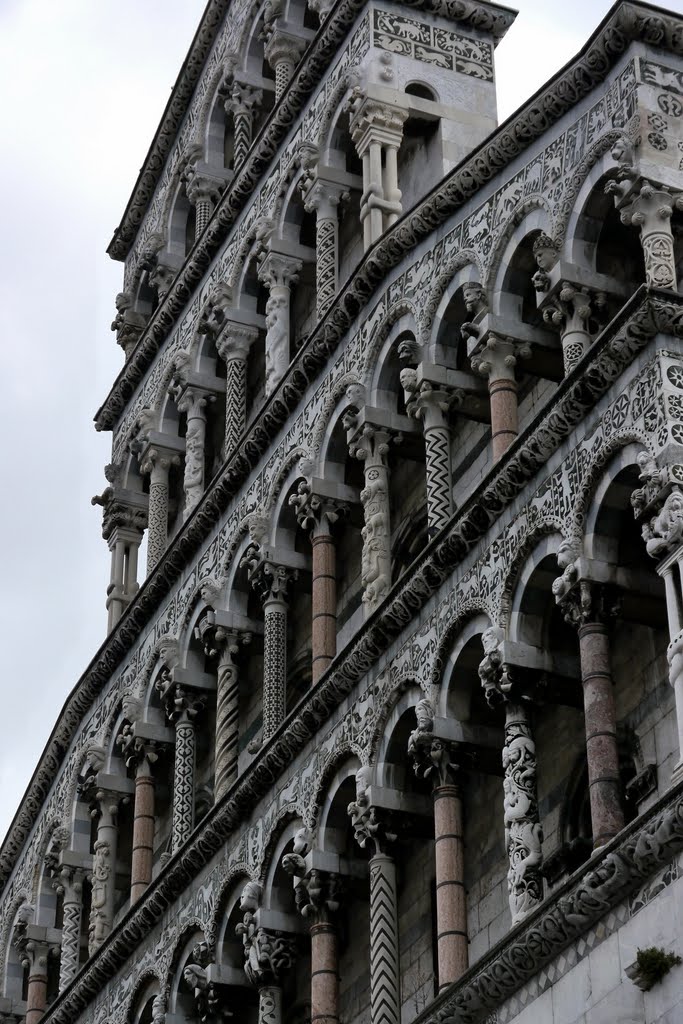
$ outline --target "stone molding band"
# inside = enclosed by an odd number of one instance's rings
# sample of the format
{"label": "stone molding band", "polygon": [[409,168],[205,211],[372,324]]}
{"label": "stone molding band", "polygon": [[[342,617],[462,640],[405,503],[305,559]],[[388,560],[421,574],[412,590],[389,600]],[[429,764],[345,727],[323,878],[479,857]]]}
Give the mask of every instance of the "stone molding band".
{"label": "stone molding band", "polygon": [[[652,290],[643,285],[552,395],[541,410],[448,524],[428,545],[416,566],[396,583],[383,603],[370,617],[288,721],[288,727],[271,738],[236,790],[245,794],[240,806],[247,812],[341,702],[443,582],[452,568],[468,553],[583,417],[658,332],[683,336],[683,297]],[[275,400],[259,415],[242,450],[235,455],[196,508],[149,579],[144,584],[113,631],[103,643],[63,709],[0,850],[0,885],[4,888],[79,725],[148,620],[240,486],[252,466],[246,454],[251,440],[258,454],[267,448],[270,438],[289,414],[285,402],[281,398],[279,416],[274,415]],[[204,835],[214,817],[211,813],[187,853],[204,844]]]}
{"label": "stone molding band", "polygon": [[[631,42],[649,39],[648,19],[638,15],[638,5],[625,4],[607,16],[571,66],[562,73],[558,73],[544,91],[477,148],[419,203],[408,212],[367,252],[293,362],[303,364],[323,351],[325,360],[353,322],[379,282],[416,246],[542,135],[595,86],[604,81],[616,61]],[[95,417],[97,430],[112,429],[216,254],[249,197],[257,190],[262,172],[308,96],[308,80],[322,74],[331,46],[336,47],[348,28],[340,26],[325,50],[323,38],[318,41],[270,116],[269,132],[261,132],[261,141],[242,166],[221,199],[202,238],[195,245],[165,297],[160,304]],[[678,19],[661,17],[661,46],[683,54],[683,36]],[[356,0],[343,0],[335,12],[335,19],[347,6],[357,13]],[[316,57],[321,65],[313,72],[311,64]],[[336,27],[329,20],[328,35]]]}

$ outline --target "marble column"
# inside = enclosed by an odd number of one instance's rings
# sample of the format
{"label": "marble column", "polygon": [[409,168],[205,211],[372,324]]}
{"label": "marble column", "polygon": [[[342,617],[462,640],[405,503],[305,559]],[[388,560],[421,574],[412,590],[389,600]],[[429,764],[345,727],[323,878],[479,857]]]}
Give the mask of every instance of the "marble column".
{"label": "marble column", "polygon": [[110,934],[113,925],[115,892],[115,878],[118,843],[118,830],[117,819],[119,795],[111,792],[99,790],[97,796],[99,815],[91,878],[91,908],[89,922],[89,935],[88,952],[91,957]]}
{"label": "marble column", "polygon": [[122,732],[118,738],[127,766],[134,767],[135,771],[130,899],[131,905],[143,895],[152,879],[155,821],[155,785],[152,766],[158,758],[154,743],[145,741],[135,737],[131,724],[124,724]]}
{"label": "marble column", "polygon": [[494,462],[498,460],[516,439],[518,432],[518,416],[517,387],[515,377],[515,367],[519,356],[527,353],[514,342],[490,334],[484,344],[483,348],[472,356],[471,362],[474,372],[488,378],[492,437],[492,453]]}
{"label": "marble column", "polygon": [[25,944],[23,956],[23,964],[28,967],[28,984],[27,988],[25,1024],[38,1024],[44,1015],[47,1005],[48,964],[49,948],[47,943],[29,939]]}
{"label": "marble column", "polygon": [[250,581],[259,595],[263,604],[264,619],[263,738],[264,744],[275,733],[284,719],[286,711],[287,648],[287,616],[288,608],[287,593],[290,586],[298,577],[298,571],[282,565],[277,565],[262,556],[258,545],[252,544],[246,551],[242,562],[247,568]]}
{"label": "marble column", "polygon": [[339,973],[338,930],[335,920],[342,896],[342,878],[335,873],[313,869],[295,886],[296,901],[300,912],[308,924],[311,942],[311,1024],[339,1024]]}
{"label": "marble column", "polygon": [[639,228],[645,263],[646,283],[652,287],[676,291],[677,287],[676,264],[671,219],[674,208],[683,208],[683,195],[673,194],[663,187],[644,179],[632,194],[628,196],[625,203],[617,202],[622,222]]}
{"label": "marble column", "polygon": [[61,993],[78,973],[79,965],[81,924],[83,901],[83,886],[84,874],[83,870],[67,866],[60,866],[58,873],[55,889],[62,896],[63,904],[63,914],[59,985]]}
{"label": "marble column", "polygon": [[371,853],[369,864],[370,878],[370,1018],[374,1024],[400,1024],[400,977],[396,869],[393,858],[386,853],[387,845],[396,839],[396,835],[388,830],[381,811],[369,804],[368,793],[370,768],[360,768],[356,776],[356,800],[350,804],[348,809],[356,840],[362,848],[368,848]]}
{"label": "marble column", "polygon": [[217,680],[215,747],[215,802],[219,801],[231,788],[237,780],[238,773],[239,741],[239,693],[240,685],[238,657],[241,646],[251,641],[251,633],[225,629],[220,627],[215,630],[213,643],[219,652]]}
{"label": "marble column", "polygon": [[356,428],[358,424],[353,413],[349,413],[344,418],[350,454],[363,462],[365,485],[360,494],[364,517],[364,526],[361,532],[363,540],[361,579],[365,611],[368,616],[380,605],[387,595],[391,586],[391,538],[389,492],[389,472],[388,459],[390,444],[393,436],[390,431],[376,428],[371,423],[365,423],[359,433]]}
{"label": "marble column", "polygon": [[559,329],[562,349],[565,375],[569,374],[591,346],[593,340],[587,327],[594,308],[601,308],[605,303],[604,295],[592,293],[587,289],[576,286],[567,281],[562,281],[557,294],[543,311],[543,318],[545,322]]}
{"label": "marble column", "polygon": [[410,736],[408,750],[413,759],[416,775],[431,781],[434,810],[438,982],[440,990],[455,982],[468,968],[467,902],[464,879],[464,831],[462,795],[456,745],[441,739],[433,734],[433,710],[429,701],[421,700],[416,709],[418,727]]}
{"label": "marble column", "polygon": [[316,210],[316,301],[317,319],[321,321],[338,291],[338,262],[339,256],[338,227],[338,209],[341,201],[348,196],[348,191],[342,186],[318,179],[306,195],[305,204],[306,211]]}
{"label": "marble column", "polygon": [[667,651],[670,683],[674,690],[677,726],[679,756],[672,773],[671,783],[674,785],[683,779],[683,616],[681,596],[683,592],[683,548],[679,548],[656,568],[664,581],[670,640]]}
{"label": "marble column", "polygon": [[246,423],[247,388],[247,374],[249,351],[258,337],[258,328],[228,322],[216,342],[216,348],[219,356],[226,365],[225,433],[222,457],[227,458],[235,451],[245,429]]}
{"label": "marble column", "polygon": [[186,184],[187,195],[190,202],[195,208],[195,242],[199,239],[206,227],[223,190],[225,183],[208,175],[193,174]]}
{"label": "marble column", "polygon": [[150,575],[165,553],[168,540],[169,490],[169,473],[171,466],[179,464],[179,456],[151,447],[146,452],[140,467],[142,474],[150,473],[148,520],[147,575]]}
{"label": "marble column", "polygon": [[196,720],[202,708],[202,701],[192,697],[183,687],[175,686],[172,699],[167,705],[167,716],[174,725],[175,731],[172,824],[172,854],[186,843],[194,829],[195,813]]}
{"label": "marble column", "polygon": [[288,85],[306,47],[306,41],[274,27],[271,33],[265,48],[264,54],[265,58],[275,73],[275,101],[278,102]]}
{"label": "marble column", "polygon": [[259,924],[256,914],[260,892],[260,886],[250,881],[243,892],[240,905],[244,912],[243,920],[236,927],[236,934],[242,938],[245,958],[244,970],[249,982],[257,988],[259,997],[258,1024],[282,1024],[283,1019],[282,1004],[282,975],[293,968],[296,955],[296,945],[294,939],[281,933],[274,933]]}
{"label": "marble column", "polygon": [[578,629],[585,720],[588,775],[594,850],[601,847],[616,835],[624,826],[613,681],[611,671],[608,626],[616,611],[616,595],[607,588],[584,579],[573,580],[571,567],[553,584],[553,591],[567,621]]}
{"label": "marble column", "polygon": [[179,396],[177,403],[178,411],[187,415],[187,427],[185,441],[185,453],[183,487],[184,491],[184,500],[183,519],[186,520],[200,501],[204,492],[205,478],[205,448],[206,440],[207,406],[214,397],[202,388],[186,387]]}
{"label": "marble column", "polygon": [[336,548],[332,532],[333,525],[348,511],[348,506],[341,502],[315,494],[307,482],[301,482],[296,493],[290,497],[290,504],[295,508],[298,523],[311,537],[312,555],[312,683],[316,682],[324,673],[336,654],[337,614]]}
{"label": "marble column", "polygon": [[391,226],[402,214],[401,193],[398,181],[397,155],[402,139],[404,123],[408,115],[407,110],[366,97],[360,90],[356,90],[350,102],[351,112],[350,129],[352,138],[363,166],[363,190],[360,215],[363,226],[365,250],[374,244],[385,230]]}
{"label": "marble column", "polygon": [[[138,571],[138,554],[143,535],[142,529],[114,526],[108,538],[108,545],[111,552],[111,565],[110,582],[107,592],[108,632],[114,627],[139,588],[137,579]],[[143,519],[146,523],[146,514]]]}
{"label": "marble column", "polygon": [[271,252],[265,256],[258,273],[259,279],[269,288],[269,296],[266,306],[266,357],[265,393],[267,397],[273,392],[288,369],[290,361],[290,307],[291,287],[297,280],[302,267],[302,260]]}
{"label": "marble column", "polygon": [[232,85],[229,97],[224,102],[225,112],[233,116],[234,134],[234,141],[233,158],[234,170],[237,171],[244,162],[251,147],[255,110],[261,103],[263,96],[263,91],[246,83],[235,80]]}

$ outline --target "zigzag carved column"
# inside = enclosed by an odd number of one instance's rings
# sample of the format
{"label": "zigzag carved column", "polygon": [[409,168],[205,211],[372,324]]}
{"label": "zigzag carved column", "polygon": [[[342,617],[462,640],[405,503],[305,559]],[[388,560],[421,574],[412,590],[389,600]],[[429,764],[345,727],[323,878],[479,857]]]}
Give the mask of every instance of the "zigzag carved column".
{"label": "zigzag carved column", "polygon": [[235,449],[245,429],[247,398],[247,377],[248,357],[251,346],[258,337],[258,328],[229,321],[216,341],[216,348],[220,358],[226,363],[226,381],[225,430],[223,454],[226,459]]}
{"label": "zigzag carved column", "polygon": [[448,411],[454,401],[461,401],[464,393],[456,393],[454,389],[436,385],[415,370],[406,368],[400,374],[405,396],[408,415],[422,421],[425,441],[425,460],[427,495],[427,511],[429,535],[433,536],[447,524],[453,513],[452,479]]}
{"label": "zigzag carved column", "polygon": [[61,866],[55,888],[57,893],[61,895],[63,900],[62,940],[61,945],[59,985],[59,991],[62,992],[79,971],[79,952],[82,910],[82,900],[84,873],[82,870],[67,866]]}
{"label": "zigzag carved column", "polygon": [[348,808],[357,841],[363,849],[368,845],[374,851],[369,863],[370,879],[370,976],[372,1024],[400,1024],[400,982],[396,871],[394,860],[382,848],[396,839],[396,835],[388,831],[378,816],[377,808],[371,806],[368,798],[369,768],[360,768],[356,776],[357,799]]}
{"label": "zigzag carved column", "polygon": [[468,968],[467,904],[464,880],[464,834],[462,796],[459,778],[459,767],[455,759],[457,751],[456,745],[442,740],[434,734],[434,713],[430,700],[422,699],[416,707],[417,727],[410,736],[407,750],[413,759],[416,774],[432,783],[434,810],[438,980],[439,990],[455,982]]}

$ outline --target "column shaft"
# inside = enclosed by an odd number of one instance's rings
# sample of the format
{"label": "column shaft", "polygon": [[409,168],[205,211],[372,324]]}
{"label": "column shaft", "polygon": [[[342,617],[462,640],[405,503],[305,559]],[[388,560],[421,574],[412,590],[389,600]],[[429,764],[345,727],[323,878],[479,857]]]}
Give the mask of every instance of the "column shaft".
{"label": "column shaft", "polygon": [[338,286],[338,222],[337,217],[323,217],[319,215],[316,224],[316,300],[317,320],[322,319],[336,294]]}
{"label": "column shaft", "polygon": [[604,845],[623,828],[624,820],[621,802],[621,789],[616,731],[616,719],[612,679],[610,669],[609,642],[605,625],[599,622],[583,623],[579,628],[580,657],[584,699],[587,757],[594,849]]}
{"label": "column shaft", "polygon": [[195,208],[195,242],[200,237],[207,225],[212,212],[212,201],[207,197],[196,200]]}
{"label": "column shaft", "polygon": [[28,981],[28,985],[25,1024],[38,1024],[44,1015],[47,1003],[47,965],[37,964],[31,966]]}
{"label": "column shaft", "polygon": [[79,962],[82,904],[82,876],[77,876],[74,880],[67,879],[62,889],[63,895],[63,916],[60,961],[59,992],[63,991],[78,972]]}
{"label": "column shaft", "polygon": [[329,532],[322,532],[312,537],[312,682],[316,682],[324,672],[336,654],[337,604],[336,569],[336,553],[334,541]]}
{"label": "column shaft", "polygon": [[246,158],[251,144],[252,122],[252,115],[245,112],[236,112],[234,116],[234,167],[236,171],[242,164]]}
{"label": "column shaft", "polygon": [[172,835],[172,852],[175,853],[188,839],[194,828],[194,784],[196,735],[194,723],[185,712],[177,721],[175,727],[175,745]]}
{"label": "column shaft", "polygon": [[280,598],[268,598],[264,603],[264,670],[263,693],[263,737],[264,743],[273,735],[285,717],[286,703],[286,670],[287,618],[287,604]]}
{"label": "column shaft", "polygon": [[371,1018],[372,1024],[400,1024],[399,960],[397,902],[395,863],[392,858],[379,852],[370,860],[370,962]]}
{"label": "column shaft", "polygon": [[237,779],[238,767],[239,714],[239,680],[238,671],[233,659],[233,654],[228,643],[220,656],[217,673],[216,739],[215,760],[215,800],[218,801],[232,786]]}
{"label": "column shaft", "polygon": [[381,206],[377,206],[372,203],[372,196],[384,200],[382,180],[382,148],[379,142],[371,142],[369,149],[369,165],[370,179],[366,187],[366,193],[368,204],[368,217],[370,221],[370,245],[378,240],[383,231],[383,215]]}
{"label": "column shaft", "polygon": [[434,808],[436,887],[438,981],[440,989],[454,982],[468,969],[467,906],[464,879],[464,850],[462,801],[459,787],[452,785],[442,785],[433,790]]}
{"label": "column shaft", "polygon": [[524,705],[506,702],[505,741],[502,760],[505,773],[504,786],[504,819],[506,846],[509,863],[508,881],[509,901],[513,926],[522,920],[539,905],[543,897],[543,885],[540,869],[542,858],[542,830],[539,822],[536,777],[536,753],[527,712]]}
{"label": "column shaft", "polygon": [[363,543],[361,580],[364,591],[363,598],[367,615],[371,614],[382,601],[390,589],[391,583],[391,569],[389,487],[388,467],[380,459],[364,461],[365,486],[360,496],[364,512]]}
{"label": "column shaft", "polygon": [[392,204],[393,209],[387,209],[386,220],[386,228],[390,227],[398,220],[401,210],[400,204],[402,193],[398,186],[397,146],[388,145],[385,149],[384,194],[384,198],[388,204]]}
{"label": "column shaft", "polygon": [[286,60],[280,60],[276,63],[275,70],[275,100],[278,101],[284,92],[293,74],[294,68],[293,62]]}
{"label": "column shaft", "polygon": [[154,804],[154,781],[149,763],[145,757],[136,772],[131,873],[131,892],[130,899],[131,905],[142,896],[152,879],[154,831],[155,827]]}
{"label": "column shaft", "polygon": [[228,359],[226,363],[226,392],[224,457],[227,457],[236,450],[238,443],[244,432],[246,414],[247,360],[241,357]]}
{"label": "column shaft", "polygon": [[147,576],[151,573],[162,557],[166,549],[168,537],[168,504],[169,496],[168,467],[156,464],[152,469],[150,482],[148,519]]}
{"label": "column shaft", "polygon": [[102,798],[101,803],[101,815],[98,823],[97,838],[93,860],[91,907],[89,923],[89,935],[88,952],[91,957],[109,935],[113,924],[115,893],[115,869],[117,854],[118,829],[115,818],[117,803],[114,798]]}
{"label": "column shaft", "polygon": [[326,920],[312,925],[310,930],[311,938],[311,1024],[338,1024],[339,1016],[339,986],[338,963],[337,934],[334,925]]}
{"label": "column shaft", "polygon": [[452,480],[451,472],[450,431],[445,422],[442,426],[424,427],[425,448],[428,526],[431,536],[443,528],[450,519],[453,513]]}
{"label": "column shaft", "polygon": [[282,989],[277,985],[264,986],[259,988],[259,999],[258,1024],[282,1024]]}
{"label": "column shaft", "polygon": [[492,438],[492,452],[494,462],[498,460],[510,446],[518,435],[518,416],[517,389],[515,380],[508,378],[489,379],[489,386]]}
{"label": "column shaft", "polygon": [[187,425],[183,487],[184,491],[184,499],[183,520],[187,519],[202,498],[204,491],[206,424],[206,398],[187,394],[180,402],[178,406],[181,412],[187,412]]}

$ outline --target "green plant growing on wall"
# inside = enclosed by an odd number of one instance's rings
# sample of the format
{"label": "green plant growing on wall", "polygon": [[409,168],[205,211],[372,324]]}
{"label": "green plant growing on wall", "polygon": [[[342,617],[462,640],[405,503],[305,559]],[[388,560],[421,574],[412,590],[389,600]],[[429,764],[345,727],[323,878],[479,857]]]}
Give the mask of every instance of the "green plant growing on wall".
{"label": "green plant growing on wall", "polygon": [[674,966],[680,965],[682,961],[680,956],[654,946],[643,949],[638,949],[635,962],[626,968],[626,975],[643,991],[648,991],[665,977]]}

